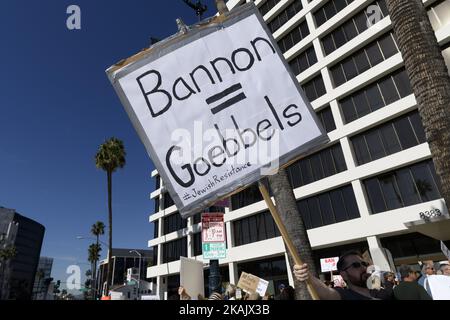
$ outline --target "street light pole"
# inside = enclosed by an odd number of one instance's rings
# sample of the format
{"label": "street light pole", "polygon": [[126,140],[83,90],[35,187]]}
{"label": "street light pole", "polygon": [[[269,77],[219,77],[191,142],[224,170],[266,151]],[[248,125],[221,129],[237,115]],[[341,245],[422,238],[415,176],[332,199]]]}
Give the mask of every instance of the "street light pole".
{"label": "street light pole", "polygon": [[133,252],[137,253],[139,256],[139,266],[138,271],[139,269],[138,273],[139,271],[138,280],[138,300],[140,300],[140,285],[141,269],[141,260],[142,256],[141,253],[140,253],[136,250],[132,250],[128,252],[133,253]]}

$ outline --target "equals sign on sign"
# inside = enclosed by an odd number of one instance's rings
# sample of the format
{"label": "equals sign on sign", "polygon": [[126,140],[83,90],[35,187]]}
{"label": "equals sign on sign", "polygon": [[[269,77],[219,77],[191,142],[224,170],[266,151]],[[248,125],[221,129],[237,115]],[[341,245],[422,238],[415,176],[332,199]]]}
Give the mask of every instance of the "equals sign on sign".
{"label": "equals sign on sign", "polygon": [[221,111],[247,98],[242,90],[242,86],[239,82],[238,84],[233,85],[219,93],[216,94],[206,99],[206,103],[211,107],[212,114],[216,114]]}

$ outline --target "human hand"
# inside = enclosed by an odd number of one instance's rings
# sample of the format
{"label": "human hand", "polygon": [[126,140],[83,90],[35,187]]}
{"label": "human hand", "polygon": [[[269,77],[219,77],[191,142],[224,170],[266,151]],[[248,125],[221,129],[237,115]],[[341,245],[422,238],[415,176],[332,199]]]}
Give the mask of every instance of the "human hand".
{"label": "human hand", "polygon": [[294,269],[293,271],[295,278],[299,281],[307,281],[309,277],[309,271],[307,263],[302,265],[294,265]]}

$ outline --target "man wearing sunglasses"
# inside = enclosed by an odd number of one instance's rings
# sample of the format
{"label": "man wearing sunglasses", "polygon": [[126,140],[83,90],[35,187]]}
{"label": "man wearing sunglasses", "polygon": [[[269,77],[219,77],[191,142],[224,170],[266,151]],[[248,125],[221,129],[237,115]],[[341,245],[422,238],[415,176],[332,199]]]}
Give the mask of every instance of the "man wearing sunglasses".
{"label": "man wearing sunglasses", "polygon": [[367,271],[368,263],[364,261],[361,255],[357,251],[352,251],[344,254],[340,257],[337,264],[337,268],[340,274],[347,284],[347,288],[329,288],[319,279],[313,276],[309,273],[307,264],[303,264],[302,266],[296,265],[294,267],[294,274],[297,280],[301,281],[305,281],[310,277],[312,286],[314,287],[320,299],[325,300],[355,300],[392,299],[393,297],[392,290],[380,289],[382,290],[369,290],[367,287],[367,279],[371,276]]}

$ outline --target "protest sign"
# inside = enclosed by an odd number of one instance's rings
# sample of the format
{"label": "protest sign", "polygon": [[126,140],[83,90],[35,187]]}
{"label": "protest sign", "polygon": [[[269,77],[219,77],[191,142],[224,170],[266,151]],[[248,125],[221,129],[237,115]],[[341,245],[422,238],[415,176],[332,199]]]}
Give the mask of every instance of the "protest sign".
{"label": "protest sign", "polygon": [[203,262],[183,257],[180,257],[180,286],[184,287],[192,299],[196,299],[200,293],[204,297],[204,281],[203,266]]}
{"label": "protest sign", "polygon": [[320,259],[321,269],[322,272],[326,272],[335,271],[337,270],[337,263],[339,259],[339,257],[330,257],[332,258],[328,258]]}

